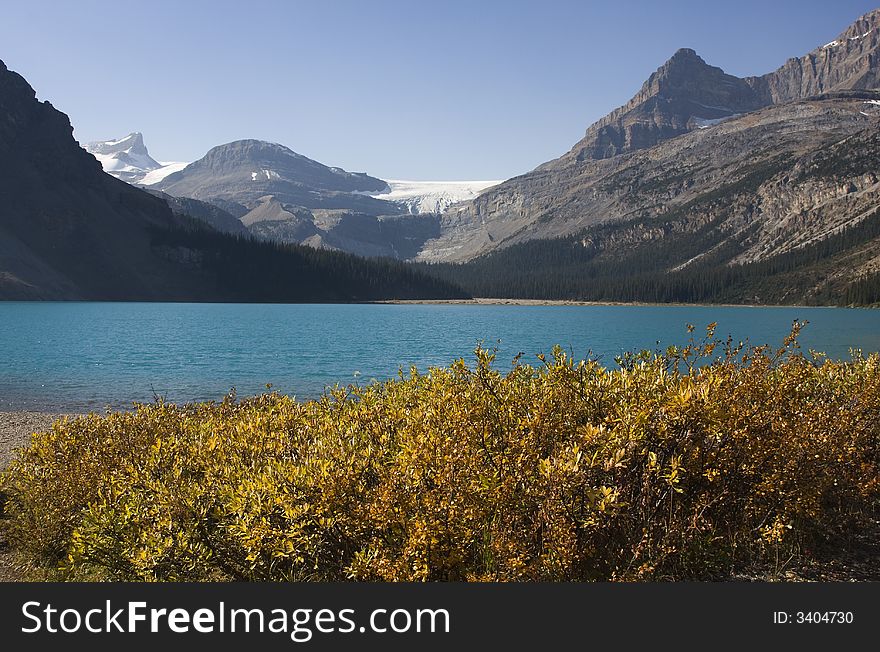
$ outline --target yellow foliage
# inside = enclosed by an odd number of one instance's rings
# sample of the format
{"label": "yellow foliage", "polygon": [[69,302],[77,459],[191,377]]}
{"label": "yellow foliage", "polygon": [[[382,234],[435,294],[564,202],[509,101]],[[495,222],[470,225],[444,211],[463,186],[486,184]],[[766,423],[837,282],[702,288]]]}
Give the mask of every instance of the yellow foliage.
{"label": "yellow foliage", "polygon": [[9,539],[39,566],[59,569],[60,577],[155,581],[172,580],[622,580],[719,578],[766,555],[800,551],[806,542],[827,538],[875,506],[880,491],[880,361],[876,355],[837,362],[800,353],[794,331],[781,350],[745,349],[712,340],[711,328],[705,341],[665,352],[625,355],[613,369],[592,360],[575,362],[558,349],[533,367],[518,360],[507,374],[493,368],[494,354],[478,349],[473,367],[463,361],[363,387],[335,388],[316,401],[301,402],[273,393],[244,400],[178,406],[162,403],[138,406],[134,412],[93,415],[56,423],[50,432],[39,434],[2,476]]}

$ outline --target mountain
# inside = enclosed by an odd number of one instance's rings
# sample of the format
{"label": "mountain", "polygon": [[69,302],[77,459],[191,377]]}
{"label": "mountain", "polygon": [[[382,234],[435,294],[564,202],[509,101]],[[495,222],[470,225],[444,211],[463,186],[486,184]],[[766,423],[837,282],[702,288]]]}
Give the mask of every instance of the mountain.
{"label": "mountain", "polygon": [[175,266],[151,250],[149,231],[153,228],[171,228],[182,225],[166,204],[104,173],[99,163],[74,141],[69,119],[47,102],[39,102],[27,81],[0,62],[0,298],[79,298],[150,298],[165,293],[189,293],[198,285],[178,276]]}
{"label": "mountain", "polygon": [[[506,197],[518,202],[493,216],[481,197],[477,203],[484,216],[483,231],[505,243],[463,264],[430,265],[422,268],[479,296],[615,301],[840,304],[880,302],[880,91],[843,91],[812,99],[769,107],[704,130],[695,131],[632,154],[526,175]],[[500,216],[552,205],[542,218],[517,222]]]}
{"label": "mountain", "polygon": [[90,142],[83,147],[100,162],[105,172],[128,183],[149,185],[156,183],[168,175],[184,167],[186,163],[159,163],[150,156],[144,143],[142,133],[134,132],[123,138],[117,140]]}
{"label": "mountain", "polygon": [[351,173],[337,167],[329,167],[299,154],[282,145],[256,140],[240,140],[212,148],[205,156],[152,186],[156,189],[177,196],[184,196],[211,202],[218,200],[237,203],[250,209],[256,206],[263,197],[271,196],[284,204],[310,209],[332,209],[355,210],[373,214],[395,212],[395,208],[387,203],[369,197],[367,193],[382,191],[388,187],[385,182],[362,173]]}
{"label": "mountain", "polygon": [[799,58],[792,58],[777,70],[762,76],[740,79],[706,63],[691,49],[680,49],[648,79],[638,93],[626,104],[589,127],[584,137],[567,156],[582,160],[586,158],[598,159],[645,148],[694,129],[707,127],[734,116],[768,106],[836,91],[880,88],[880,68],[877,64],[880,30],[878,26],[879,9],[859,19],[833,41]]}
{"label": "mountain", "polygon": [[75,142],[69,118],[47,102],[40,102],[26,80],[0,62],[0,299],[255,301],[343,301],[376,299],[463,296],[460,290],[399,263],[388,261],[365,261],[350,255],[255,241],[249,238],[222,233],[187,215],[175,212],[166,199],[151,195],[105,173],[98,161]]}
{"label": "mountain", "polygon": [[405,219],[423,204],[444,207],[459,196],[474,196],[473,184],[448,184],[431,187],[419,186],[417,199],[412,190],[400,192],[382,180],[360,173],[351,173],[340,168],[327,166],[301,155],[282,145],[255,140],[242,140],[215,147],[199,160],[151,187],[173,196],[195,198],[222,208],[241,220],[251,234],[263,240],[291,244],[302,244],[321,249],[339,250],[367,257],[411,258],[416,255],[425,241],[439,235],[438,216],[431,214]]}
{"label": "mountain", "polygon": [[[829,233],[842,224],[858,222],[861,205],[841,189],[855,187],[858,198],[873,187],[871,157],[860,157],[845,173],[826,167],[812,168],[810,163],[841,142],[870,143],[877,128],[875,90],[880,62],[880,13],[879,9],[859,19],[836,40],[761,77],[739,79],[709,65],[690,49],[679,50],[659,68],[629,102],[589,127],[585,135],[567,154],[488,190],[475,199],[448,210],[440,219],[440,236],[425,243],[417,258],[426,261],[465,261],[521,242],[580,234],[589,241],[591,230],[608,223],[633,222],[652,232],[652,219],[659,229],[672,216],[686,218],[694,225],[718,219],[723,204],[731,214],[730,233],[749,225],[758,239],[741,255],[750,260],[763,259]],[[616,246],[626,249],[633,243],[626,238]]]}

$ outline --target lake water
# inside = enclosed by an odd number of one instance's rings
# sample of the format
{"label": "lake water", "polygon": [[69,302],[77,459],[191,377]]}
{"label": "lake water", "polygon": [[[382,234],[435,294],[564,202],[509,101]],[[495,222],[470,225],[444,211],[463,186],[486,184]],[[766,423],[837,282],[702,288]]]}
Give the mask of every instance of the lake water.
{"label": "lake water", "polygon": [[612,365],[614,356],[626,351],[687,342],[686,323],[702,328],[717,320],[717,335],[779,345],[795,319],[810,321],[801,338],[802,344],[838,357],[847,357],[850,347],[880,351],[880,311],[831,308],[782,308],[639,306],[345,305],[301,305],[0,302],[0,410],[80,410],[130,406],[133,401],[150,401],[155,394],[177,402],[219,399],[234,386],[240,397],[264,391],[267,383],[282,392],[313,398],[327,386],[395,377],[398,367],[444,365],[459,357],[469,358],[477,342],[499,347],[499,362],[505,363],[521,351],[527,361],[559,344],[581,358],[591,350]]}

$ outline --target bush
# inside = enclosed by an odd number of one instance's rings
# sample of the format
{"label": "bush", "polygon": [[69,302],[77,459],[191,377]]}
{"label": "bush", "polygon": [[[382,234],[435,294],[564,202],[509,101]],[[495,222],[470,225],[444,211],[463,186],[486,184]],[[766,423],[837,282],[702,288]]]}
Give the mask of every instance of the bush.
{"label": "bush", "polygon": [[36,438],[3,475],[9,539],[38,566],[57,568],[62,579],[101,578],[120,580],[555,580],[711,579],[810,550],[843,534],[875,507],[880,488],[880,357],[856,354],[847,362],[835,362],[797,348],[797,326],[780,350],[737,347],[708,337],[685,347],[625,356],[611,369],[594,360],[574,361],[559,350],[533,367],[517,359],[507,374],[494,369],[494,354],[478,348],[473,368],[462,362],[363,387],[335,388],[317,401],[301,402],[273,393],[239,401],[178,406],[161,403],[139,406],[134,412],[85,417],[59,423]]}

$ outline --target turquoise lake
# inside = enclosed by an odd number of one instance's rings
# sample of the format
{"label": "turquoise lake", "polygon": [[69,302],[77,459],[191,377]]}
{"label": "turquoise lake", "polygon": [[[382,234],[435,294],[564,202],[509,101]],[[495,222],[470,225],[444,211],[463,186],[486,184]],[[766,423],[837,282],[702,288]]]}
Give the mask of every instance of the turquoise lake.
{"label": "turquoise lake", "polygon": [[845,359],[851,348],[880,351],[880,311],[833,308],[764,308],[699,306],[348,305],[0,302],[0,410],[100,410],[106,407],[122,408],[161,395],[172,401],[219,400],[234,386],[239,396],[260,393],[269,382],[277,390],[304,398],[318,396],[327,386],[395,377],[399,368],[446,365],[458,357],[470,358],[478,342],[499,348],[498,362],[504,367],[520,351],[527,361],[559,344],[579,358],[593,352],[611,366],[616,355],[626,351],[687,343],[686,323],[696,324],[699,333],[709,322],[718,321],[717,336],[779,345],[795,319],[810,321],[801,338],[802,345]]}

